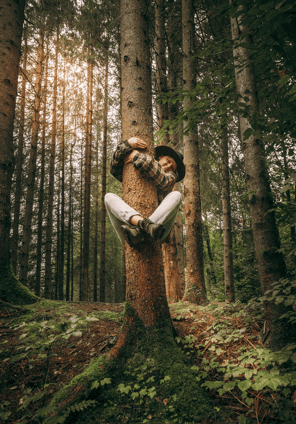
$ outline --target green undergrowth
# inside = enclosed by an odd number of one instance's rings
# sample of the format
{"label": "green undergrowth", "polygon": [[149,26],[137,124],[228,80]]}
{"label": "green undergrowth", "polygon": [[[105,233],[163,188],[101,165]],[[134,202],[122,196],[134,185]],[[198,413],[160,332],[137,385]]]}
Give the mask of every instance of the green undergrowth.
{"label": "green undergrowth", "polygon": [[[138,341],[134,344],[131,337],[122,349],[120,357],[116,359],[108,360],[103,355],[93,360],[83,373],[77,376],[56,394],[52,404],[38,411],[34,418],[34,422],[50,424],[61,423],[78,423],[93,422],[105,424],[110,423],[146,423],[150,422],[162,424],[167,423],[204,423],[212,414],[213,409],[210,400],[201,387],[198,374],[188,358],[177,346],[172,335],[172,330],[169,324],[150,330],[146,330],[134,315],[134,322],[137,328]],[[128,316],[134,312],[126,305]]]}
{"label": "green undergrowth", "polygon": [[22,305],[31,304],[37,302],[39,298],[32,293],[28,288],[21,284],[13,273],[11,265],[6,266],[8,267],[3,267],[0,271],[0,299],[6,302],[17,305]]}

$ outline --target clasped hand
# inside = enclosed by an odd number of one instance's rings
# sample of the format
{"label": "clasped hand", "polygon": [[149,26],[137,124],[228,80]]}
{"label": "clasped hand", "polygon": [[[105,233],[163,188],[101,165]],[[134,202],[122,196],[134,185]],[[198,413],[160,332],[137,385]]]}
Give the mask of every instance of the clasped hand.
{"label": "clasped hand", "polygon": [[131,137],[128,141],[129,144],[133,150],[124,160],[124,164],[132,163],[133,161],[134,156],[138,153],[140,153],[135,149],[146,149],[147,145],[147,143],[141,139],[137,137]]}

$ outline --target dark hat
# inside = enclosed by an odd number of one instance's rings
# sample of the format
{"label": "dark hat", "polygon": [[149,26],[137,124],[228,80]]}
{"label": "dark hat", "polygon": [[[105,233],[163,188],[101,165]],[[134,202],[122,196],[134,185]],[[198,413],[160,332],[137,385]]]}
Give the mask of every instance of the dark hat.
{"label": "dark hat", "polygon": [[185,166],[183,160],[183,155],[179,152],[176,151],[170,147],[165,145],[160,145],[155,147],[157,159],[158,158],[162,156],[168,156],[172,158],[176,162],[177,166],[177,170],[178,176],[176,182],[180,181],[184,178],[185,174]]}

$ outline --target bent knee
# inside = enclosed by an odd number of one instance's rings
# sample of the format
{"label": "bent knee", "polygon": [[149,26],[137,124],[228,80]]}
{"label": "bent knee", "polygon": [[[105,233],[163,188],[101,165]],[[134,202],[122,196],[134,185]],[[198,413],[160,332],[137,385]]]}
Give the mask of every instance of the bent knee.
{"label": "bent knee", "polygon": [[117,198],[119,197],[115,194],[111,193],[107,193],[104,198],[104,201],[105,205],[111,204],[109,203],[116,198]]}

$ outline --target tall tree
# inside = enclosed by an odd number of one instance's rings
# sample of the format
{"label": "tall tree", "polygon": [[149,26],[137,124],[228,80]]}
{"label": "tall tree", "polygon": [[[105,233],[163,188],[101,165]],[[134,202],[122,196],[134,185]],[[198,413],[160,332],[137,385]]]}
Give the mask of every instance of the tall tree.
{"label": "tall tree", "polygon": [[20,107],[19,130],[18,143],[18,147],[16,165],[16,185],[14,209],[13,232],[11,250],[11,259],[13,271],[16,275],[17,269],[18,243],[19,233],[20,203],[21,205],[22,180],[23,162],[24,129],[25,123],[25,105],[27,74],[26,76],[27,58],[27,52],[28,48],[27,43],[27,37],[26,30],[24,30],[24,51],[23,55],[22,78],[21,101]]}
{"label": "tall tree", "polygon": [[[186,229],[186,248],[187,282],[185,299],[197,303],[204,303],[206,299],[205,283],[204,278],[202,224],[200,190],[199,149],[198,142],[197,130],[189,132],[186,121],[184,121],[184,134],[183,138],[184,148],[184,161],[186,168],[186,172],[184,184],[185,221]],[[195,41],[193,0],[182,0],[183,50],[183,71],[184,89],[185,93],[195,88],[196,82],[195,57]],[[184,111],[193,107],[193,102],[190,97],[185,95],[183,105]]]}
{"label": "tall tree", "polygon": [[106,176],[107,154],[107,132],[108,124],[107,120],[108,114],[108,67],[109,61],[107,56],[105,68],[104,93],[104,102],[103,125],[103,142],[102,165],[102,180],[101,203],[101,237],[100,260],[100,301],[103,302],[105,301],[106,271],[106,210],[104,202],[104,198],[106,194]]}
{"label": "tall tree", "polygon": [[50,299],[51,297],[51,265],[52,241],[53,217],[54,186],[54,180],[56,145],[56,136],[57,116],[56,118],[57,110],[57,79],[58,65],[59,43],[59,28],[57,28],[56,36],[55,51],[54,73],[53,92],[52,115],[52,123],[51,146],[50,164],[49,181],[48,208],[47,216],[46,237],[46,245],[45,268],[45,298]]}
{"label": "tall tree", "polygon": [[32,232],[31,227],[33,212],[33,208],[35,184],[36,165],[37,155],[37,146],[39,134],[40,120],[39,118],[41,102],[42,79],[43,67],[44,45],[44,26],[42,25],[40,30],[39,43],[37,53],[36,75],[35,80],[35,89],[34,110],[32,124],[32,131],[29,164],[29,171],[27,181],[26,203],[23,230],[23,238],[21,250],[20,269],[20,282],[26,285],[27,281],[29,254]]}
{"label": "tall tree", "polygon": [[229,174],[228,144],[227,127],[223,126],[222,128],[221,143],[222,171],[222,203],[223,225],[224,247],[224,273],[225,295],[225,302],[234,302],[235,300],[233,266],[232,240],[231,217],[230,197]]}
{"label": "tall tree", "polygon": [[16,2],[4,2],[1,7],[0,12],[0,60],[1,64],[0,71],[0,149],[1,153],[0,158],[0,243],[1,247],[0,252],[0,295],[1,299],[16,303],[32,303],[36,298],[32,293],[17,281],[12,271],[10,264],[10,242],[9,238],[10,228],[10,199],[11,183],[14,166],[13,141],[13,127],[17,90],[17,85],[20,55],[21,40],[24,16],[24,0]]}
{"label": "tall tree", "polygon": [[[91,177],[91,165],[92,143],[92,107],[93,85],[93,64],[92,59],[89,58],[87,64],[87,108],[86,131],[85,158],[85,181],[84,188],[85,192],[84,199],[84,215],[83,248],[83,274],[81,296],[81,300],[85,301],[88,299],[89,281],[89,275],[88,271],[89,265],[89,250],[90,228],[90,221]],[[89,55],[92,56],[92,49],[89,47]]]}
{"label": "tall tree", "polygon": [[[271,212],[273,204],[265,158],[265,154],[262,139],[252,134],[248,136],[244,135],[247,130],[251,128],[250,117],[241,111],[239,115],[239,121],[246,174],[246,180],[249,197],[249,201],[256,257],[262,292],[263,294],[272,289],[272,284],[287,274],[283,255],[279,252],[280,241],[275,219],[274,212]],[[235,60],[235,75],[236,87],[240,102],[255,114],[259,109],[256,91],[256,83],[254,71],[250,55],[252,43],[247,26],[241,24],[241,16],[237,18],[231,18],[231,28],[234,44],[233,53]],[[269,336],[266,341],[266,345],[277,349],[287,343],[287,333],[285,329],[285,322],[278,319],[282,312],[283,307],[266,300],[265,304],[266,330]],[[238,8],[242,13],[245,9],[243,5]]]}
{"label": "tall tree", "polygon": [[35,289],[36,295],[40,296],[41,265],[42,258],[43,228],[44,189],[45,173],[45,162],[46,142],[47,104],[47,89],[48,67],[48,59],[49,55],[48,48],[48,44],[47,42],[46,57],[45,70],[44,83],[44,87],[42,99],[43,105],[42,130],[41,162],[40,177],[40,183],[38,205],[38,219],[37,242],[37,247],[36,270],[36,280]]}

